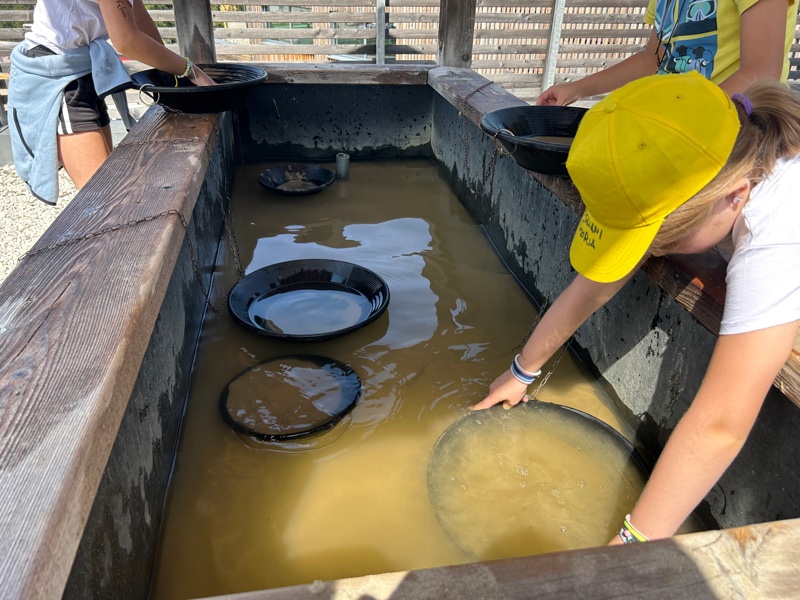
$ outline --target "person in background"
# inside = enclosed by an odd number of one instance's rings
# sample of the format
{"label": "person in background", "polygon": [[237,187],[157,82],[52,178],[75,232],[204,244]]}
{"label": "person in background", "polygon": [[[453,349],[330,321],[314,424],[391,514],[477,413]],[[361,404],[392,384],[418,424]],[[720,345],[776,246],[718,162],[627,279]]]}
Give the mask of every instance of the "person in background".
{"label": "person in background", "polygon": [[650,0],[644,20],[652,26],[646,47],[615,65],[572,82],[554,85],[544,91],[536,100],[536,105],[568,105],[580,99],[604,94],[638,78],[654,74],[677,73],[696,71],[718,85],[730,95],[745,91],[751,84],[761,80],[775,80],[786,81],[789,67],[788,54],[794,37],[797,9],[794,0]]}
{"label": "person in background", "polygon": [[35,197],[54,205],[58,196],[57,168],[63,166],[78,189],[82,188],[112,151],[110,123],[104,97],[130,86],[130,78],[117,53],[172,74],[201,86],[214,85],[213,81],[188,59],[166,48],[154,22],[140,0],[36,0],[31,31],[12,51],[9,85],[9,130],[16,170]]}
{"label": "person in background", "polygon": [[489,394],[472,409],[486,409],[501,402],[508,408],[528,399],[526,389],[539,375],[544,364],[587,318],[615,295],[650,255],[701,253],[717,245],[728,262],[726,296],[720,332],[701,385],[692,403],[671,434],[640,497],[612,543],[627,543],[671,536],[708,493],[742,448],[766,395],[792,349],[800,320],[800,206],[796,192],[800,184],[800,100],[785,84],[762,81],[732,98],[698,73],[666,76],[652,75],[627,84],[597,103],[584,116],[568,155],[567,168],[586,205],[569,251],[576,276],[544,315],[509,368],[490,385]]}

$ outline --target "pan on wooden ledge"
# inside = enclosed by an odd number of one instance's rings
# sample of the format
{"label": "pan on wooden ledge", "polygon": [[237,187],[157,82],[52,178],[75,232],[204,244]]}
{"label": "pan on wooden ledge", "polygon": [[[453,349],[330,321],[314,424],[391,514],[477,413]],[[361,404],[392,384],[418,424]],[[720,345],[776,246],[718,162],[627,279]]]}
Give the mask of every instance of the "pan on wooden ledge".
{"label": "pan on wooden ledge", "polygon": [[139,89],[140,93],[148,95],[158,104],[171,111],[194,114],[217,113],[237,109],[250,92],[267,78],[267,73],[263,69],[248,65],[220,63],[197,65],[218,85],[202,87],[194,84],[186,78],[176,79],[174,75],[155,69],[144,70],[131,75],[134,88]]}
{"label": "pan on wooden ledge", "polygon": [[504,108],[485,114],[480,124],[482,130],[492,136],[517,163],[524,168],[537,173],[568,176],[565,165],[571,144],[581,120],[588,109],[579,107],[559,106],[533,106],[527,105]]}

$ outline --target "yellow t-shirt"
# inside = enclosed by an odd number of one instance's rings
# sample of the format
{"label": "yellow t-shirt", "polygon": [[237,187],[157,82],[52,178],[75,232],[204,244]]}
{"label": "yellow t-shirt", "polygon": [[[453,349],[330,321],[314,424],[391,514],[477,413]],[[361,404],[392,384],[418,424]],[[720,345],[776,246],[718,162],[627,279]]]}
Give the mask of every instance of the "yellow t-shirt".
{"label": "yellow t-shirt", "polygon": [[[678,73],[695,70],[716,83],[720,83],[739,69],[740,45],[740,16],[759,0],[650,0],[645,16],[645,22],[654,25],[664,47],[664,57],[659,67],[659,73]],[[789,68],[788,54],[793,40],[797,15],[795,0],[788,0],[785,46],[786,59],[782,74],[782,81],[786,80]]]}

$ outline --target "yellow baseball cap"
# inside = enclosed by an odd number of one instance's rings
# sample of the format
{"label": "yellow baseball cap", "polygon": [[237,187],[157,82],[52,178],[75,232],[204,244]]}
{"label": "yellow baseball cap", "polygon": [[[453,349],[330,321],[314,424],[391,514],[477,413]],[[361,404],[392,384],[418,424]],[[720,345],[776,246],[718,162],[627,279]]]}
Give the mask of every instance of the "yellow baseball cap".
{"label": "yellow baseball cap", "polygon": [[695,71],[683,74],[650,76],[634,81],[611,93],[589,110],[582,119],[568,156],[567,169],[586,206],[570,248],[570,260],[576,270],[589,279],[603,283],[616,281],[627,275],[647,252],[665,217],[707,185],[721,170],[732,151],[740,126],[736,108],[726,93]]}

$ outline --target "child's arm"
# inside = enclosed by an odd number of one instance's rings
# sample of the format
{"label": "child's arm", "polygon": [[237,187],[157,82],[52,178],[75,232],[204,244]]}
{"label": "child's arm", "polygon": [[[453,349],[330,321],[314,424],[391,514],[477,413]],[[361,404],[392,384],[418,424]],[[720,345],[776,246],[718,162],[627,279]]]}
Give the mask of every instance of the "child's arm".
{"label": "child's arm", "polygon": [[744,92],[753,83],[760,80],[780,80],[786,57],[784,44],[787,21],[787,0],[760,0],[741,14],[740,33],[740,65],[737,71],[720,83],[720,87],[730,95]]}
{"label": "child's arm", "polygon": [[[606,284],[594,282],[578,274],[546,312],[521,351],[520,364],[525,370],[533,373],[539,370],[545,363],[570,337],[583,322],[617,293],[637,270],[638,266],[628,276],[616,282]],[[490,392],[485,399],[472,407],[473,410],[485,409],[503,401],[512,406],[518,404],[526,392],[527,386],[516,379],[508,369],[490,385]]]}
{"label": "child's arm", "polygon": [[[111,40],[118,52],[128,57],[169,73],[178,74],[183,73],[186,67],[186,59],[178,54],[174,53],[138,27],[135,15],[135,9],[129,5],[128,0],[97,0]],[[190,74],[191,81],[198,85],[214,85],[213,81],[196,66]],[[141,0],[134,1],[141,4]],[[153,19],[148,19],[151,24]]]}
{"label": "child's arm", "polygon": [[[747,333],[720,336],[713,353],[703,382],[692,404],[671,435],[640,498],[631,514],[630,522],[650,540],[672,536],[722,475],[740,451],[754,423],[764,399],[775,377],[791,352],[800,321],[787,324]],[[612,543],[621,543],[616,536]]]}
{"label": "child's arm", "polygon": [[536,105],[568,105],[580,99],[610,92],[634,80],[657,72],[658,62],[656,51],[660,46],[655,28],[652,28],[648,42],[645,48],[612,66],[572,82],[554,85],[543,92],[536,100]]}
{"label": "child's arm", "polygon": [[145,7],[142,0],[134,0],[133,4],[135,21],[136,25],[139,29],[157,42],[163,45],[163,40],[151,16]]}

